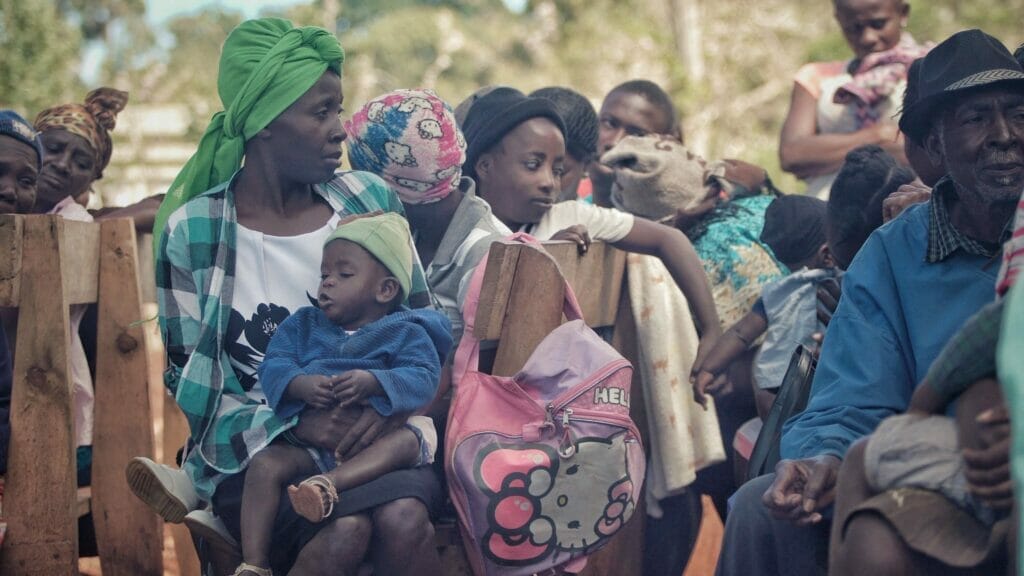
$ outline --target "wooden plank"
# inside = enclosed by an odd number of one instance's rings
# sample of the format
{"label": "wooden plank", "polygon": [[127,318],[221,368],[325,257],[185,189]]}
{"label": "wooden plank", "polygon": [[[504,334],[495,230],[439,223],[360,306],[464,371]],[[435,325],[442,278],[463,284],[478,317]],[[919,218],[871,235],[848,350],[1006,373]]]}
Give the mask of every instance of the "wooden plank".
{"label": "wooden plank", "polygon": [[[68,304],[96,303],[98,279],[99,226],[89,222],[65,221],[61,248],[64,252],[65,279],[68,287]],[[19,240],[23,237],[24,221],[36,219],[52,219],[56,216],[38,215],[29,216],[9,215],[0,215],[0,244],[5,252],[0,257],[0,307],[18,307],[21,287],[22,261],[22,244]]]}
{"label": "wooden plank", "polygon": [[95,421],[92,476],[94,520],[103,575],[162,574],[162,529],[160,519],[140,500],[133,495],[128,487],[124,471],[129,460],[135,456],[153,457],[154,447],[149,391],[148,354],[142,324],[143,316],[139,282],[134,224],[129,218],[103,221],[100,250]]}
{"label": "wooden plank", "polygon": [[100,239],[100,225],[95,223],[65,220],[61,248],[64,255],[63,263],[68,289],[68,304],[93,303],[97,301],[98,291]]}
{"label": "wooden plank", "polygon": [[22,245],[24,217],[10,214],[0,216],[0,307],[18,307],[21,279],[20,274],[22,266]]}
{"label": "wooden plank", "polygon": [[520,370],[541,340],[562,322],[562,312],[564,300],[564,281],[554,261],[547,253],[536,247],[523,245],[510,247],[519,251],[514,277],[508,290],[509,297],[500,340],[492,371],[494,375],[511,376]]}
{"label": "wooden plank", "polygon": [[155,267],[153,247],[154,237],[149,233],[138,236],[137,243],[138,248],[137,252],[139,261],[139,272],[140,284],[142,292],[142,299],[144,303],[156,302],[155,283]]}
{"label": "wooden plank", "polygon": [[72,387],[68,357],[69,339],[69,312],[66,299],[67,282],[62,269],[62,255],[59,250],[64,222],[58,217],[31,217],[25,219],[23,228],[20,304],[10,418],[11,438],[3,507],[9,526],[0,555],[0,573],[26,575],[77,574],[77,520],[76,471],[72,413]]}
{"label": "wooden plank", "polygon": [[572,287],[588,325],[595,327],[614,326],[619,302],[621,297],[626,253],[602,242],[593,242],[586,254],[580,255],[575,244],[568,242],[545,242],[544,247],[556,261],[563,275]]}
{"label": "wooden plank", "polygon": [[486,272],[482,283],[474,330],[474,334],[481,340],[496,340],[500,338],[508,304],[510,286],[514,277],[521,244],[502,241],[498,241],[491,244],[489,252]]}

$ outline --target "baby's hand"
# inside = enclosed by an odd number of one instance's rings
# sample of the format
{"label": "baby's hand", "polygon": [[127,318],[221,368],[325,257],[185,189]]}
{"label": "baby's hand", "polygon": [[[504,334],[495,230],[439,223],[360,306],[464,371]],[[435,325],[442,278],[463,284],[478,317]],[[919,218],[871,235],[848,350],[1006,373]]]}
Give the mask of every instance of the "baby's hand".
{"label": "baby's hand", "polygon": [[370,372],[363,370],[352,370],[336,376],[332,377],[334,399],[339,402],[341,407],[348,407],[359,403],[373,396],[382,395],[384,391],[376,377]]}
{"label": "baby's hand", "polygon": [[288,394],[292,397],[298,399],[315,408],[326,409],[336,405],[330,377],[319,375],[301,375],[292,379],[287,389]]}

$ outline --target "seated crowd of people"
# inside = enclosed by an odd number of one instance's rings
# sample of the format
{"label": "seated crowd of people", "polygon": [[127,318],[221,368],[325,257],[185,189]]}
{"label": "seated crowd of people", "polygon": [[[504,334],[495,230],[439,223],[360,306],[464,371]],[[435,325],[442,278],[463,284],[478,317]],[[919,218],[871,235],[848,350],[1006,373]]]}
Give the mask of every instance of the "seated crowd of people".
{"label": "seated crowd of people", "polygon": [[[960,32],[937,44],[919,44],[903,31],[910,7],[902,0],[833,0],[837,20],[855,56],[848,62],[810,64],[799,71],[779,146],[782,167],[808,182],[807,194],[785,194],[759,166],[735,159],[706,160],[686,146],[677,112],[665,90],[645,79],[622,82],[605,96],[599,109],[569,87],[547,87],[528,95],[510,86],[486,86],[453,107],[429,89],[399,89],[371,98],[342,121],[345,53],[333,33],[272,18],[248,20],[227,35],[220,58],[218,84],[222,106],[167,193],[121,209],[86,211],[90,191],[110,160],[116,116],[128,103],[128,93],[100,87],[78,103],[45,109],[30,123],[13,111],[0,111],[0,212],[92,219],[127,217],[154,234],[160,330],[168,357],[164,383],[189,424],[190,436],[175,468],[137,457],[125,471],[132,490],[167,522],[185,522],[197,538],[241,548],[236,575],[355,574],[368,562],[376,574],[443,574],[432,523],[450,514],[442,462],[453,379],[452,360],[465,331],[463,310],[474,273],[493,243],[520,231],[542,241],[572,241],[582,255],[598,240],[626,252],[629,296],[660,305],[637,329],[645,394],[666,400],[647,404],[650,420],[682,421],[679,435],[660,432],[647,456],[643,574],[681,575],[701,530],[701,495],[709,496],[726,524],[717,574],[1013,574],[1017,544],[1014,479],[1024,456],[1011,434],[1011,421],[1024,417],[1024,364],[1024,288],[1014,287],[1024,261],[1024,57],[978,29]],[[768,419],[801,347],[818,358],[806,406],[784,421],[774,471],[746,481],[729,446],[751,419]],[[89,484],[93,385],[83,339],[71,339],[79,486]],[[0,473],[5,469],[16,313],[4,309],[0,334]],[[73,333],[87,310],[72,308]]]}

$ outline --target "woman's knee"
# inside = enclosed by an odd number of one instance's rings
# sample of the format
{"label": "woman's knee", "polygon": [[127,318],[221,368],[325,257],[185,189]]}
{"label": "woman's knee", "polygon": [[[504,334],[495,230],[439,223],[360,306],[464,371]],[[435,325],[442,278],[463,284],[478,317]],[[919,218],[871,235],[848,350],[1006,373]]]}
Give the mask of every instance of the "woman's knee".
{"label": "woman's knee", "polygon": [[369,517],[364,514],[358,514],[338,518],[328,522],[319,533],[325,534],[331,539],[349,539],[355,541],[368,541],[372,531],[373,525]]}
{"label": "woman's knee", "polygon": [[370,518],[366,515],[352,515],[328,521],[300,552],[293,571],[305,574],[352,574],[363,561],[369,548],[372,526]]}
{"label": "woman's knee", "polygon": [[373,526],[375,534],[380,541],[388,545],[396,545],[404,547],[411,547],[426,541],[433,541],[434,529],[425,505],[419,500],[414,498],[403,498],[382,505],[375,509],[373,515]]}

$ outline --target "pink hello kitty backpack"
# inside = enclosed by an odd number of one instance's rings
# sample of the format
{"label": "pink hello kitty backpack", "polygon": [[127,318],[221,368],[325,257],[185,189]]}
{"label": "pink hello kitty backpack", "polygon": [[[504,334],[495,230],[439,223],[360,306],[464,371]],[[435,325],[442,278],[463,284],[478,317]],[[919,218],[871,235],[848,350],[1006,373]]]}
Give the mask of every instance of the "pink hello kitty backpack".
{"label": "pink hello kitty backpack", "polygon": [[[515,377],[494,376],[478,372],[479,346],[473,328],[487,258],[475,270],[464,305],[465,331],[453,362],[454,396],[447,423],[445,463],[451,497],[457,511],[465,550],[477,576],[507,576],[580,571],[586,564],[585,557],[604,546],[634,514],[644,480],[645,458],[638,430],[628,414],[632,365],[584,323],[578,301],[566,283],[564,309],[567,321],[544,338]],[[539,246],[536,240],[522,233],[510,239]]]}

